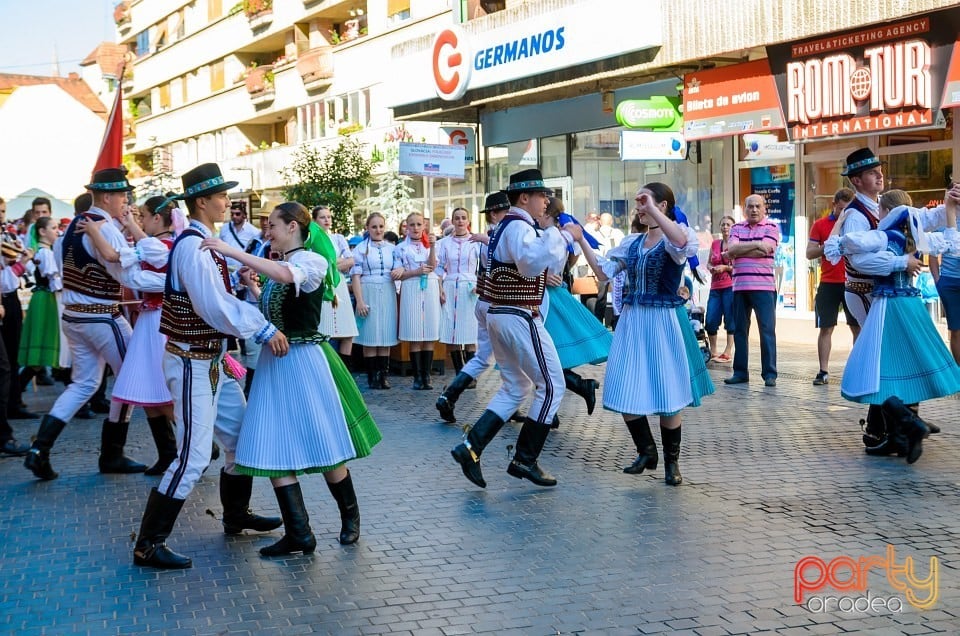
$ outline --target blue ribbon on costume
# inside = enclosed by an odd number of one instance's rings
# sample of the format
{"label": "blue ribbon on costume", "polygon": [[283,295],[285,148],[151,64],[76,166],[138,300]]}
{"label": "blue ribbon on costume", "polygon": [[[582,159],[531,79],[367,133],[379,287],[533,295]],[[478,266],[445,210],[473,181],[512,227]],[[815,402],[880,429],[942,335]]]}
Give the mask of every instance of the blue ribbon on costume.
{"label": "blue ribbon on costume", "polygon": [[[675,206],[674,209],[677,224],[678,223],[689,227],[689,223],[685,214],[679,206]],[[699,259],[697,255],[694,255],[688,258],[688,262],[692,270],[696,270],[699,266]]]}
{"label": "blue ribbon on costume", "polygon": [[[563,212],[559,215],[558,220],[560,227],[569,223],[574,223],[582,228],[582,224],[576,218],[569,214]],[[584,229],[583,234],[589,245],[594,249],[598,249],[600,246],[600,242]]]}

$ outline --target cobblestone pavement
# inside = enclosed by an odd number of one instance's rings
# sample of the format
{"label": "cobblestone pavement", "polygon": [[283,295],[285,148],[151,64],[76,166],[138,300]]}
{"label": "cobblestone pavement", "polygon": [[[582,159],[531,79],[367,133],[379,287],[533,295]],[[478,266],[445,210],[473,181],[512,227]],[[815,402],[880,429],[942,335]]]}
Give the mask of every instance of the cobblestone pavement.
{"label": "cobblestone pavement", "polygon": [[[764,388],[756,368],[750,385],[724,386],[727,369],[713,369],[717,393],[685,414],[681,488],[666,487],[661,466],[650,475],[628,476],[620,471],[635,456],[621,419],[600,409],[589,419],[579,398],[568,394],[561,411],[562,427],[550,436],[540,462],[561,480],[549,490],[510,478],[505,470],[518,427],[509,424],[482,457],[489,487],[479,490],[465,480],[448,452],[460,439],[461,429],[440,422],[432,405],[444,379],[435,378],[436,392],[413,392],[408,378],[393,377],[393,391],[364,392],[385,436],[370,458],[351,464],[363,515],[362,538],[354,547],[338,545],[339,514],[320,476],[306,477],[303,491],[319,543],[316,554],[268,561],[257,550],[280,535],[226,537],[221,533],[216,461],[187,501],[169,543],[194,559],[191,570],[163,572],[132,566],[132,543],[153,478],[96,473],[100,421],[73,421],[53,451],[52,463],[62,476],[53,482],[37,482],[17,458],[0,458],[2,516],[0,520],[0,631],[19,634],[284,634],[572,634],[714,634],[960,633],[959,437],[955,427],[957,400],[946,399],[924,404],[922,414],[945,430],[925,444],[923,458],[911,467],[901,459],[864,456],[857,422],[863,412],[840,398],[838,376],[826,387],[810,385],[817,366],[813,348],[788,343],[780,347],[781,376],[776,388]],[[897,563],[914,556],[917,577],[928,575],[931,556],[939,560],[939,597],[932,608],[919,610],[908,604],[872,611],[819,611],[815,599],[803,607],[794,600],[794,567],[802,557],[885,556],[888,543],[895,547]],[[499,381],[490,373],[457,406],[463,421],[474,420]],[[152,462],[155,453],[142,414],[135,415],[128,453]],[[876,567],[867,579],[871,598],[903,597]],[[255,482],[253,509],[276,515],[277,506],[267,480]],[[33,410],[46,410],[57,391],[46,387],[27,398]],[[806,596],[861,597],[865,593],[827,588]],[[21,441],[36,433],[37,422],[13,422]],[[584,373],[602,380],[604,368],[595,366]],[[846,582],[850,571],[840,568],[835,578]]]}

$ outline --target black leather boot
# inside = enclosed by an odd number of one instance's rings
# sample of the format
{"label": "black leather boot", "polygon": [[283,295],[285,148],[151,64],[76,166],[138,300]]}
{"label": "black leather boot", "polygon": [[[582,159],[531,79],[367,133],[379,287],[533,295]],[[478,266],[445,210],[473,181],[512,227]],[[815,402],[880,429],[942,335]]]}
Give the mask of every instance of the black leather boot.
{"label": "black leather boot", "polygon": [[309,525],[309,517],[303,501],[301,486],[298,482],[292,484],[275,488],[275,493],[283,519],[284,531],[284,536],[274,544],[260,549],[260,554],[269,557],[286,555],[297,552],[305,554],[312,554],[316,547],[316,539]]}
{"label": "black leather boot", "polygon": [[555,486],[557,482],[556,478],[538,466],[537,459],[542,450],[550,430],[550,425],[540,424],[528,417],[521,429],[517,440],[515,456],[508,466],[507,471],[510,475],[520,479],[527,479],[537,485],[542,486]]}
{"label": "black leather boot", "polygon": [[134,551],[134,565],[165,569],[184,569],[192,567],[192,559],[171,551],[164,542],[171,532],[185,500],[175,499],[159,493],[157,488],[152,488],[142,520]]}
{"label": "black leather boot", "polygon": [[463,473],[469,481],[482,488],[486,488],[486,483],[483,477],[480,465],[480,457],[484,449],[493,439],[504,425],[505,423],[497,414],[489,410],[485,410],[477,421],[470,429],[464,442],[455,447],[451,452],[452,456],[461,466]]}
{"label": "black leather boot", "polygon": [[463,372],[459,372],[439,397],[436,402],[436,407],[443,419],[448,422],[452,423],[456,421],[454,410],[455,405],[461,394],[469,385],[473,378]]}
{"label": "black leather boot", "polygon": [[337,503],[340,513],[342,525],[339,537],[339,544],[348,545],[355,543],[360,538],[360,512],[350,473],[348,472],[347,476],[339,482],[333,483],[327,482],[327,486]]}
{"label": "black leather boot", "polygon": [[106,474],[126,474],[141,473],[146,470],[146,466],[129,458],[124,455],[124,448],[127,438],[129,422],[112,422],[107,419],[103,421],[101,436],[101,445],[99,461],[99,472]]}
{"label": "black leather boot", "polygon": [[676,486],[682,484],[682,477],[679,467],[679,459],[681,443],[681,426],[674,429],[666,429],[661,424],[661,434],[664,451],[665,469],[665,484]]}
{"label": "black leather boot", "polygon": [[246,374],[244,378],[244,386],[243,391],[245,398],[248,398],[252,387],[253,381],[255,374],[255,369],[250,368],[246,368]]}
{"label": "black leather boot", "polygon": [[596,380],[584,378],[570,369],[564,369],[564,373],[566,388],[570,390],[583,398],[589,415],[593,413],[596,403],[596,397],[595,392],[599,388],[599,384]]}
{"label": "black leather boot", "polygon": [[377,356],[378,368],[377,382],[380,389],[387,390],[392,388],[388,378],[390,369],[390,360],[389,356]]}
{"label": "black leather boot", "polygon": [[66,425],[63,421],[51,415],[47,414],[42,417],[40,428],[34,441],[24,460],[24,466],[33,472],[35,476],[43,480],[52,480],[58,478],[58,473],[53,470],[49,460],[49,452],[58,437]]}
{"label": "black leather boot", "polygon": [[915,403],[906,405],[915,415],[919,419],[921,419],[927,427],[929,431],[929,434],[939,434],[941,431],[940,427],[930,422],[923,420],[919,415],[919,403]]}
{"label": "black leather boot", "polygon": [[156,463],[144,471],[144,475],[162,475],[177,456],[176,440],[172,423],[163,414],[158,416],[148,417],[147,421],[158,452],[158,459]]}
{"label": "black leather boot", "polygon": [[916,463],[922,453],[922,442],[929,434],[929,430],[926,424],[897,397],[891,396],[882,405],[884,416],[891,427],[896,427],[897,435],[902,435],[906,443],[906,456],[908,464]]}
{"label": "black leather boot", "polygon": [[420,351],[411,351],[409,355],[411,371],[413,378],[413,382],[412,386],[413,390],[422,390],[423,388],[420,371]]}
{"label": "black leather boot", "polygon": [[433,362],[433,356],[434,354],[432,350],[422,350],[420,353],[419,364],[420,362],[420,373],[422,388],[421,390],[434,390],[431,381],[431,377]]}
{"label": "black leather boot", "polygon": [[[466,350],[463,352],[464,362],[465,364],[471,360],[475,357],[475,351]],[[472,378],[470,384],[465,388],[470,389],[475,389],[477,385],[476,379]]]}
{"label": "black leather boot", "polygon": [[338,351],[338,355],[347,370],[352,372],[353,366],[352,358],[352,354],[349,354]]}
{"label": "black leather boot", "polygon": [[454,368],[455,374],[459,374],[463,368],[464,362],[464,354],[463,350],[459,349],[455,349],[450,352],[450,357]]}
{"label": "black leather boot", "polygon": [[250,509],[249,504],[251,496],[253,477],[246,475],[231,475],[221,468],[220,479],[220,497],[224,512],[223,517],[224,534],[233,535],[241,534],[244,529],[248,529],[260,532],[270,531],[282,525],[283,520],[276,517],[265,517],[254,514]]}
{"label": "black leather boot", "polygon": [[650,428],[649,421],[646,415],[642,417],[626,421],[626,425],[635,444],[638,455],[631,465],[624,468],[623,472],[629,474],[642,474],[645,469],[653,470],[657,468],[658,462],[658,451]]}
{"label": "black leather boot", "polygon": [[365,366],[367,374],[367,384],[369,389],[378,389],[379,387],[377,380],[378,366],[378,357],[364,357]]}
{"label": "black leather boot", "polygon": [[886,435],[886,427],[880,405],[869,405],[867,414],[865,419],[860,419],[860,424],[863,431],[862,441],[866,447],[874,447],[883,442]]}

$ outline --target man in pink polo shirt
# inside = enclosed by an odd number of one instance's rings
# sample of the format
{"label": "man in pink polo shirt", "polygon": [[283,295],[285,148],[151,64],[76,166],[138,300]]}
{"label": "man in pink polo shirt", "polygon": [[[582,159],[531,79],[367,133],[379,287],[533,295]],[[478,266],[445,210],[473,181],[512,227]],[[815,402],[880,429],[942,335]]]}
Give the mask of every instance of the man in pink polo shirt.
{"label": "man in pink polo shirt", "polygon": [[733,260],[734,297],[733,306],[735,327],[734,338],[735,349],[732,376],[723,380],[727,385],[749,382],[748,361],[748,338],[750,327],[750,311],[756,315],[760,336],[761,374],[767,387],[776,386],[777,371],[776,364],[776,350],[775,319],[777,291],[774,270],[774,255],[780,240],[780,231],[777,225],[766,220],[766,209],[763,197],[754,193],[746,198],[744,204],[745,221],[735,224],[731,230],[726,255]]}

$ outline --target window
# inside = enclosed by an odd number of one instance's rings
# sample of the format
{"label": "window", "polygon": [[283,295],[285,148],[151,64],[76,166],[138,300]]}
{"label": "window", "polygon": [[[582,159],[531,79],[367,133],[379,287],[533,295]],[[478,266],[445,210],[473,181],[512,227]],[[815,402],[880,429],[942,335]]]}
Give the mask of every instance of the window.
{"label": "window", "polygon": [[342,129],[354,132],[368,126],[370,122],[370,97],[369,88],[364,90],[341,95],[300,107],[297,116],[297,130],[301,141],[336,136]]}
{"label": "window", "polygon": [[150,43],[149,30],[145,30],[137,34],[136,39],[136,46],[135,53],[138,58],[142,57],[150,53]]}
{"label": "window", "polygon": [[167,110],[170,106],[170,84],[163,84],[159,86],[159,100],[160,110]]}
{"label": "window", "polygon": [[223,89],[225,84],[224,77],[224,60],[220,60],[210,65],[210,89],[214,92]]}
{"label": "window", "polygon": [[388,22],[392,25],[410,18],[410,0],[387,0],[387,10]]}
{"label": "window", "polygon": [[208,20],[212,22],[218,19],[223,15],[222,0],[208,0]]}

